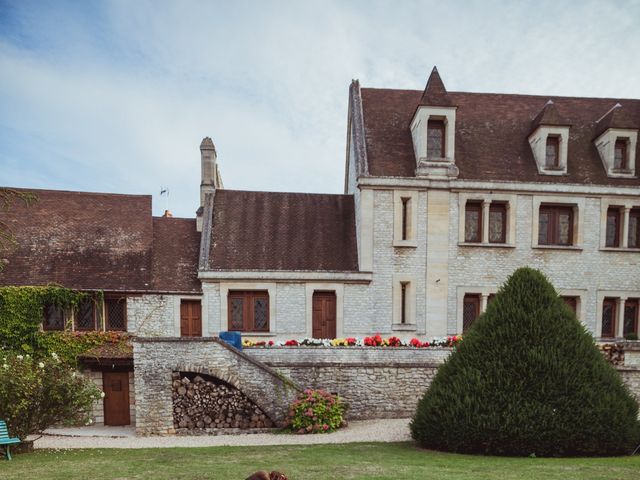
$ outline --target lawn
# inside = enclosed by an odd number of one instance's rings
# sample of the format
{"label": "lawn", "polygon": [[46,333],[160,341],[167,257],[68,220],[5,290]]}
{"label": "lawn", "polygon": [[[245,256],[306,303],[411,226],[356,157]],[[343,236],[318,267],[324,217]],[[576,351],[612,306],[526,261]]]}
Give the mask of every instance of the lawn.
{"label": "lawn", "polygon": [[257,469],[277,469],[287,474],[291,480],[337,479],[488,479],[513,480],[542,479],[640,479],[640,456],[617,458],[580,458],[558,459],[489,457],[448,454],[421,450],[408,443],[355,443],[357,444],[294,446],[183,448],[158,449],[38,451],[32,454],[15,456],[12,462],[0,460],[0,479],[25,479],[69,480],[78,479],[207,479],[243,479]]}

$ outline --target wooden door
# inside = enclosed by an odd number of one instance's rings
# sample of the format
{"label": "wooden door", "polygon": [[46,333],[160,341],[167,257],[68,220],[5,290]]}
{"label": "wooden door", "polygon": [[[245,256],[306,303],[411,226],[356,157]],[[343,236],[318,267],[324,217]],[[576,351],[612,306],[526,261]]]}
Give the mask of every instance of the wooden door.
{"label": "wooden door", "polygon": [[104,400],[104,424],[111,426],[130,425],[129,394],[129,376],[128,372],[103,372],[103,390],[105,394]]}
{"label": "wooden door", "polygon": [[198,300],[182,300],[181,303],[180,314],[181,336],[202,336],[201,307],[201,302]]}
{"label": "wooden door", "polygon": [[312,332],[313,338],[322,338],[331,339],[336,338],[336,297],[335,292],[314,292],[313,296]]}

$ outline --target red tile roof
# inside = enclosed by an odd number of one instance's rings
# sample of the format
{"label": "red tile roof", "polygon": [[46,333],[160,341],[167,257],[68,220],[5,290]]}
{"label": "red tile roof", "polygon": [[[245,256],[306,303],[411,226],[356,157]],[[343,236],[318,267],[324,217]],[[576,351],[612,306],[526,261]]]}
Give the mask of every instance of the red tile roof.
{"label": "red tile roof", "polygon": [[194,220],[167,218],[153,218],[151,214],[151,196],[28,189],[37,196],[37,201],[29,206],[16,200],[8,211],[0,211],[0,220],[7,224],[16,239],[16,248],[5,255],[6,265],[0,273],[0,285],[41,285],[56,283],[73,289],[116,291],[180,291],[189,292],[199,290],[194,277],[197,273],[197,251],[199,243]]}
{"label": "red tile roof", "polygon": [[215,194],[213,212],[211,242],[207,269],[214,270],[358,271],[354,205],[353,196],[347,195],[261,192],[218,190]]}
{"label": "red tile roof", "polygon": [[[456,121],[455,161],[460,171],[459,178],[474,180],[613,185],[640,185],[640,180],[613,178],[607,176],[593,141],[597,127],[596,122],[617,103],[623,105],[626,120],[636,128],[640,128],[640,100],[557,97],[526,95],[447,92],[453,104],[457,106]],[[423,96],[422,91],[361,88],[366,148],[370,176],[385,176],[414,177],[416,164],[409,126],[415,111]],[[534,118],[539,114],[548,100],[552,100],[559,116],[571,124],[568,149],[568,174],[564,176],[545,176],[538,173],[528,140]]]}

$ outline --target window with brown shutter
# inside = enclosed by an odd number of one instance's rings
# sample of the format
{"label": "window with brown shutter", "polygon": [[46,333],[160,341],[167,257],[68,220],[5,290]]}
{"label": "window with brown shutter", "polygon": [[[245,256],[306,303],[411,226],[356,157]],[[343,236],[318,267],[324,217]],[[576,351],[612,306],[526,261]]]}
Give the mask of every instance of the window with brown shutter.
{"label": "window with brown shutter", "polygon": [[539,245],[553,245],[566,246],[573,245],[573,208],[566,206],[541,206],[539,211],[538,242]]}
{"label": "window with brown shutter", "polygon": [[79,331],[89,331],[97,329],[98,311],[97,313],[96,302],[93,298],[83,298],[80,302],[74,312],[75,324],[75,329]]}
{"label": "window with brown shutter", "polygon": [[127,320],[126,297],[107,297],[105,300],[105,329],[109,331],[127,331]]}
{"label": "window with brown shutter", "polygon": [[443,120],[429,120],[427,128],[427,157],[430,159],[440,159],[445,157],[445,125]]}
{"label": "window with brown shutter", "polygon": [[56,331],[64,330],[65,323],[65,319],[64,310],[59,306],[52,303],[46,303],[43,309],[43,329],[49,331]]}
{"label": "window with brown shutter", "polygon": [[629,215],[628,232],[628,248],[640,248],[640,208],[635,208],[630,211]]}
{"label": "window with brown shutter", "polygon": [[506,243],[506,204],[502,203],[495,203],[491,202],[489,210],[489,243]]}
{"label": "window with brown shutter", "polygon": [[229,291],[228,298],[228,328],[233,331],[250,332],[269,332],[269,295],[267,291]]}
{"label": "window with brown shutter", "polygon": [[607,211],[606,236],[606,247],[619,247],[620,245],[621,216],[621,212],[619,207],[610,207]]}
{"label": "window with brown shutter", "polygon": [[545,166],[548,168],[555,168],[559,167],[560,149],[560,137],[556,136],[548,135],[546,142],[546,149]]}
{"label": "window with brown shutter", "polygon": [[638,336],[639,310],[639,299],[629,299],[625,302],[623,335],[626,337],[632,335]]}
{"label": "window with brown shutter", "polygon": [[602,316],[602,320],[601,337],[606,338],[614,338],[616,334],[617,301],[615,298],[605,298],[603,302]]}
{"label": "window with brown shutter", "polygon": [[180,333],[182,337],[202,337],[201,305],[200,300],[181,300],[180,309]]}
{"label": "window with brown shutter", "polygon": [[614,150],[614,169],[624,170],[628,168],[628,142],[626,138],[618,138],[615,143]]}
{"label": "window with brown shutter", "polygon": [[468,243],[480,243],[482,240],[482,203],[477,201],[467,201],[465,208],[465,237],[464,241]]}
{"label": "window with brown shutter", "polygon": [[480,315],[480,294],[465,294],[463,301],[463,333],[468,330]]}

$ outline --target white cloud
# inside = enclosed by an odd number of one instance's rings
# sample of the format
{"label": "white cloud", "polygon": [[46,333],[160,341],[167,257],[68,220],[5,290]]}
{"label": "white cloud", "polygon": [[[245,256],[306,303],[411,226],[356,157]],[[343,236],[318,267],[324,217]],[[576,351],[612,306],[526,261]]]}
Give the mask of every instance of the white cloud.
{"label": "white cloud", "polygon": [[[520,92],[533,94],[640,97],[640,66],[633,59],[640,36],[633,23],[640,15],[638,3],[552,2],[328,2],[137,2],[102,3],[95,11],[67,11],[65,5],[38,10],[19,7],[15,30],[0,37],[0,184],[157,194],[161,185],[170,185],[172,211],[190,217],[198,204],[199,166],[198,144],[203,136],[211,136],[216,144],[226,188],[341,192],[343,182],[347,95],[350,79],[360,77],[362,85],[395,88],[422,88],[433,64],[437,64],[449,90]],[[155,213],[161,212],[165,203],[155,199]]]}

